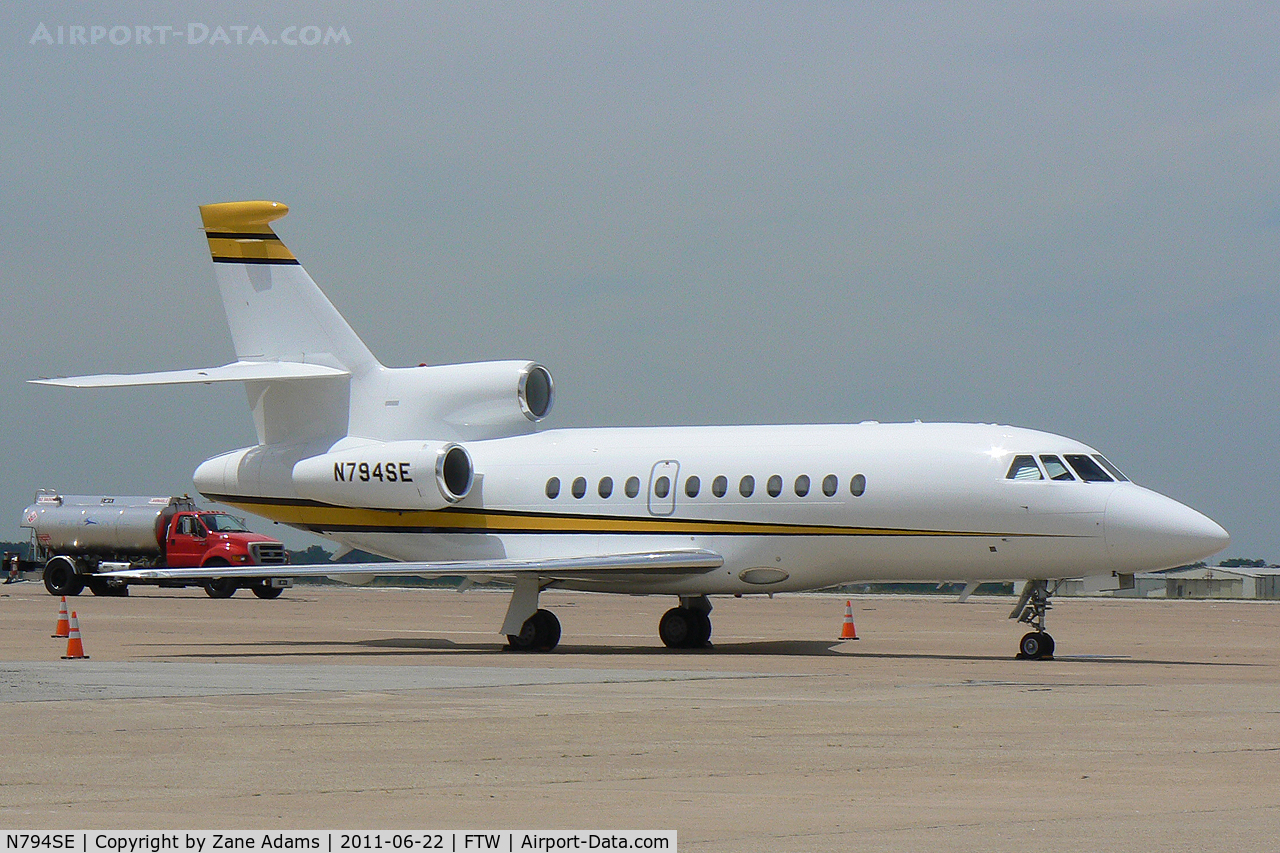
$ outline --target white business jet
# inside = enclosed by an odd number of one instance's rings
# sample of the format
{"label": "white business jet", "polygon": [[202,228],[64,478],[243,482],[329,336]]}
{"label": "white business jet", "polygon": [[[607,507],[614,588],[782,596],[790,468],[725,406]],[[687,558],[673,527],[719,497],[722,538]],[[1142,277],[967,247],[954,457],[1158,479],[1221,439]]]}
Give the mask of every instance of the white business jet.
{"label": "white business jet", "polygon": [[[1130,584],[1133,573],[1181,565],[1215,554],[1229,543],[1225,530],[1201,513],[1131,482],[1098,451],[1072,439],[1040,431],[990,424],[891,424],[539,429],[554,400],[552,377],[543,365],[523,360],[388,369],[373,356],[270,227],[289,210],[275,201],[244,201],[203,206],[200,210],[238,360],[206,369],[37,380],[44,384],[82,388],[244,382],[259,443],[209,459],[194,472],[195,487],[206,497],[402,563],[219,568],[219,578],[245,583],[268,576],[334,576],[356,582],[387,575],[507,580],[515,586],[501,630],[514,650],[551,650],[561,638],[558,619],[538,603],[546,588],[678,596],[679,604],[660,618],[659,635],[668,648],[705,647],[711,638],[711,596],[812,590],[848,582],[1029,580],[1011,617],[1030,625],[1018,656],[1036,659],[1052,656],[1054,644],[1044,625],[1051,596],[1064,579],[1087,578],[1097,590]],[[122,579],[208,576],[208,570],[145,569],[115,573]]]}

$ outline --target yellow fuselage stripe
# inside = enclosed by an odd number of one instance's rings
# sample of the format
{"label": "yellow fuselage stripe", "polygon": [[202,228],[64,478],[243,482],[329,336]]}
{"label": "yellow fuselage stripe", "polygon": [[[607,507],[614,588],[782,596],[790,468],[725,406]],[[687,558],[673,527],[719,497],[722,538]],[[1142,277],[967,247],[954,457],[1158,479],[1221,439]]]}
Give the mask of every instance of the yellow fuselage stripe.
{"label": "yellow fuselage stripe", "polygon": [[240,496],[215,496],[219,501],[285,524],[323,530],[343,529],[370,532],[396,532],[414,529],[436,532],[583,533],[716,535],[845,536],[952,536],[971,537],[1021,535],[997,532],[858,527],[660,518],[583,516],[450,509],[433,511],[365,509],[320,505],[304,505],[258,501]]}

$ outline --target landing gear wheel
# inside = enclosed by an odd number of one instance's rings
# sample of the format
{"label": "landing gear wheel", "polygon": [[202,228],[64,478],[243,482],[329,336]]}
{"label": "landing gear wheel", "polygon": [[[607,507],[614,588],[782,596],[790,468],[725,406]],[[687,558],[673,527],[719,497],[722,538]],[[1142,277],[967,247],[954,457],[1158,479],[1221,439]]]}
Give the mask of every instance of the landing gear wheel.
{"label": "landing gear wheel", "polygon": [[67,557],[55,557],[46,564],[43,573],[43,580],[47,590],[53,596],[77,596],[83,591],[85,584],[83,577],[77,573],[74,563]]}
{"label": "landing gear wheel", "polygon": [[540,651],[551,651],[557,646],[561,636],[561,626],[557,617],[551,611],[540,609],[532,617],[536,622],[537,626],[536,633],[537,637],[536,648]]}
{"label": "landing gear wheel", "polygon": [[551,651],[557,646],[561,636],[561,628],[558,618],[550,611],[539,609],[523,623],[521,631],[518,635],[508,635],[508,649],[516,651]]}
{"label": "landing gear wheel", "polygon": [[210,598],[219,599],[226,599],[231,597],[236,593],[237,587],[235,581],[223,578],[214,578],[204,582],[203,587],[206,593]]}
{"label": "landing gear wheel", "polygon": [[1045,632],[1030,632],[1021,639],[1017,658],[1034,660],[1051,659],[1053,656],[1055,645],[1053,638]]}
{"label": "landing gear wheel", "polygon": [[690,618],[690,612],[683,608],[672,608],[666,612],[660,620],[659,629],[659,635],[664,645],[670,648],[684,648],[693,629]]}
{"label": "landing gear wheel", "polygon": [[683,607],[676,607],[666,612],[660,621],[659,628],[659,637],[668,648],[701,648],[708,645],[712,628],[709,614],[704,611]]}
{"label": "landing gear wheel", "polygon": [[276,587],[272,586],[268,583],[257,584],[252,587],[252,592],[257,598],[269,600],[279,598],[283,591],[283,587]]}
{"label": "landing gear wheel", "polygon": [[712,626],[709,613],[699,610],[692,610],[695,630],[690,639],[690,648],[701,648],[709,646]]}

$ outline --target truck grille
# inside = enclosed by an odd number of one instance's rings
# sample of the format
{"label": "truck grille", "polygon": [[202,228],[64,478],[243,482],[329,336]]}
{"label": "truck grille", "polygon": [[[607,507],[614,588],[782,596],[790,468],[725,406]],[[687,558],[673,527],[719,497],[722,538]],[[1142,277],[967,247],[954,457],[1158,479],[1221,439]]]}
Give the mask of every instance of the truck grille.
{"label": "truck grille", "polygon": [[287,556],[284,546],[280,543],[258,542],[250,544],[250,551],[256,564],[263,565],[283,565],[287,563]]}

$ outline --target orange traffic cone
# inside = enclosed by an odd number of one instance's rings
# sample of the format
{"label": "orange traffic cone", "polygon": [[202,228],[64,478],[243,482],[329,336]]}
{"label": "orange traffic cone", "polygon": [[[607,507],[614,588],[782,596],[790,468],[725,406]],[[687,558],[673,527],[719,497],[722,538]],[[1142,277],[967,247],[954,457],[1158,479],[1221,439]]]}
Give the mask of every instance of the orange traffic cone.
{"label": "orange traffic cone", "polygon": [[847,601],[841,632],[839,639],[844,640],[855,640],[859,639],[856,633],[852,612],[851,601]]}
{"label": "orange traffic cone", "polygon": [[65,660],[76,659],[88,659],[88,656],[84,652],[76,612],[73,611],[70,616],[70,629],[66,654],[61,657]]}
{"label": "orange traffic cone", "polygon": [[66,596],[62,596],[55,632],[51,637],[64,639],[68,637],[70,632],[70,626],[68,618],[68,614]]}

